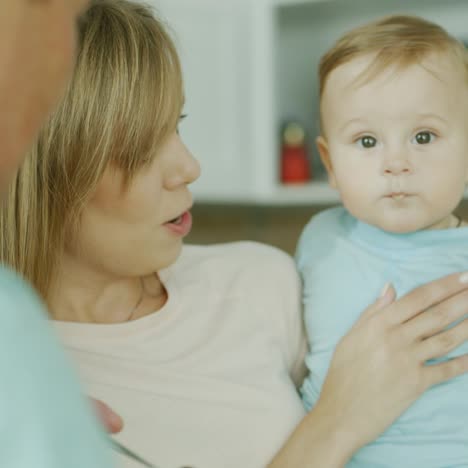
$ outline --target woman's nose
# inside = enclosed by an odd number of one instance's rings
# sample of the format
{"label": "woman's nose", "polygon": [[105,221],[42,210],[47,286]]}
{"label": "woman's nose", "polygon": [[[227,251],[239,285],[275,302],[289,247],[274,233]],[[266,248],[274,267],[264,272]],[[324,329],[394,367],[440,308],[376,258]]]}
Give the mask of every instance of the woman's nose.
{"label": "woman's nose", "polygon": [[201,171],[200,164],[196,158],[192,154],[188,149],[187,151],[187,161],[184,167],[186,183],[189,184],[197,180],[200,176]]}
{"label": "woman's nose", "polygon": [[181,143],[182,146],[179,153],[174,159],[171,169],[166,179],[166,187],[169,189],[174,189],[182,185],[187,185],[198,179],[200,175],[200,165],[189,150]]}

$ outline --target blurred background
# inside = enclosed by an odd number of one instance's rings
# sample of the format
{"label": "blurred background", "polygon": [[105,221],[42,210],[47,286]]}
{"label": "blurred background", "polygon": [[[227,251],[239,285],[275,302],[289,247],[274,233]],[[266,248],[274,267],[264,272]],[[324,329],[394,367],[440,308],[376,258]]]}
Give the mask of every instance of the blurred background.
{"label": "blurred background", "polygon": [[[160,16],[167,20],[175,38],[181,57],[185,77],[186,103],[184,111],[188,116],[180,125],[181,136],[202,165],[202,177],[192,186],[195,195],[194,228],[187,241],[193,243],[209,243],[248,239],[269,243],[292,253],[301,229],[314,213],[339,203],[338,195],[327,184],[324,171],[315,148],[314,140],[319,135],[317,68],[320,57],[343,32],[372,19],[389,14],[415,14],[436,22],[468,45],[468,0],[149,0]],[[468,201],[462,201],[458,213],[468,218]]]}

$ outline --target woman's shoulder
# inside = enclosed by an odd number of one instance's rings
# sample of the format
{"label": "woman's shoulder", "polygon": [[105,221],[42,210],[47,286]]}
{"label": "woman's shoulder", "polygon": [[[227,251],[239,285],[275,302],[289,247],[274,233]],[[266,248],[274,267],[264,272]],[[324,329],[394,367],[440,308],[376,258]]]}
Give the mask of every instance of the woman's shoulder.
{"label": "woman's shoulder", "polygon": [[287,275],[296,277],[296,271],[293,259],[289,254],[276,247],[252,241],[239,241],[235,242],[207,245],[185,245],[179,258],[174,266],[182,274],[192,271],[211,273],[224,277],[233,275],[242,274],[248,277],[262,275],[269,277],[279,275],[283,277]]}
{"label": "woman's shoulder", "polygon": [[222,261],[228,261],[232,264],[243,266],[255,266],[253,265],[263,266],[293,263],[292,257],[287,253],[277,247],[253,241],[238,241],[236,242],[224,243],[208,245],[188,245],[184,246],[180,260],[188,262],[213,261],[213,262]]}

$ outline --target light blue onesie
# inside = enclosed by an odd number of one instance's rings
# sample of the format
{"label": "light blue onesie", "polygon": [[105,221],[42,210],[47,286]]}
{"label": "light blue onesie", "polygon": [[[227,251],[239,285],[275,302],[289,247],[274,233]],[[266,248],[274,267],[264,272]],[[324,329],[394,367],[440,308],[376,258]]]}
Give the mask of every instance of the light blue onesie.
{"label": "light blue onesie", "polygon": [[[391,234],[356,220],[342,207],[325,211],[314,217],[304,229],[298,245],[297,263],[304,282],[305,323],[311,351],[305,359],[310,372],[301,389],[306,410],[310,410],[317,400],[335,347],[365,309],[375,301],[385,284],[391,281],[399,297],[418,286],[450,273],[468,270],[468,228],[422,231],[406,234]],[[358,451],[348,464],[347,468],[441,468],[468,467],[468,374],[430,389],[415,403],[376,441]],[[444,359],[468,353],[467,342]]]}

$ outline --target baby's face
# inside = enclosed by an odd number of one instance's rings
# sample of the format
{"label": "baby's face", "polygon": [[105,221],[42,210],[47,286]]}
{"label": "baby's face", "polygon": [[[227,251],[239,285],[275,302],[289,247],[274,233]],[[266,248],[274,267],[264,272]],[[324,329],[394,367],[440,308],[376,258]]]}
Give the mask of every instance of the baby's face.
{"label": "baby's face", "polygon": [[422,63],[400,70],[390,68],[368,81],[356,81],[371,63],[372,56],[358,58],[335,69],[328,78],[322,98],[322,120],[325,134],[317,140],[322,158],[327,166],[331,185],[339,190],[344,205],[357,218],[390,232],[407,232],[423,229],[448,227],[448,218],[463,196],[468,171],[468,87],[461,69],[451,58],[433,54]]}

